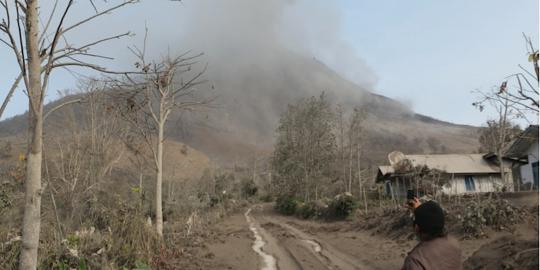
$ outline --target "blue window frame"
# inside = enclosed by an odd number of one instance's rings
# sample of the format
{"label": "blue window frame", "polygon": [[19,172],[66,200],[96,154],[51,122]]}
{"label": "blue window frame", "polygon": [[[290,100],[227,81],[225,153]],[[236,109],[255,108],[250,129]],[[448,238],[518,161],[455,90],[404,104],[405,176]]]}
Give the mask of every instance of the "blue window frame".
{"label": "blue window frame", "polygon": [[385,186],[386,190],[386,194],[389,196],[391,196],[392,192],[392,183],[390,181],[386,181],[386,185]]}
{"label": "blue window frame", "polygon": [[474,178],[471,176],[465,176],[465,180],[464,178],[465,183],[466,191],[474,191],[476,190]]}

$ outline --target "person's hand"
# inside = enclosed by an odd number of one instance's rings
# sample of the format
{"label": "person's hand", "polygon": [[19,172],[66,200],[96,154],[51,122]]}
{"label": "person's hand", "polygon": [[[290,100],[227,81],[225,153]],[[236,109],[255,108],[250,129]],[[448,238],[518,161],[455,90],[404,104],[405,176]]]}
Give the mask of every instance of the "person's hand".
{"label": "person's hand", "polygon": [[407,203],[407,207],[412,210],[416,209],[417,207],[421,205],[421,204],[420,200],[416,197],[415,196],[412,200],[408,200]]}

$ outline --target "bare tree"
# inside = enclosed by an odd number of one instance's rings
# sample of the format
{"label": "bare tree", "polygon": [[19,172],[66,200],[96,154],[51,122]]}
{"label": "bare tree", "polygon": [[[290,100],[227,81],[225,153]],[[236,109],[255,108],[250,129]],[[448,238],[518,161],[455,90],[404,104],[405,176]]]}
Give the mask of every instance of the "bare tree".
{"label": "bare tree", "polygon": [[[64,234],[64,228],[81,225],[79,222],[86,217],[81,210],[88,204],[84,203],[94,199],[101,184],[105,182],[113,167],[123,156],[125,147],[118,143],[125,130],[125,124],[120,122],[107,98],[104,90],[97,81],[84,81],[81,85],[82,92],[77,96],[83,96],[83,106],[76,106],[64,107],[57,113],[48,114],[53,120],[47,127],[46,131],[47,135],[44,139],[44,182],[49,192],[60,237]],[[62,211],[58,211],[57,202],[62,206]]]}
{"label": "bare tree", "polygon": [[505,156],[505,152],[516,137],[522,132],[518,125],[513,125],[507,117],[500,115],[498,119],[494,120],[488,120],[485,127],[483,127],[480,131],[479,141],[481,145],[480,152],[487,152],[495,154],[500,171],[501,180],[503,180],[507,188],[510,188],[508,181],[511,179],[508,179],[503,157]]}
{"label": "bare tree", "polygon": [[[51,12],[45,21],[41,21],[39,14],[40,1],[36,0],[18,1],[1,0],[0,5],[3,9],[2,21],[0,25],[0,42],[13,52],[21,73],[21,79],[24,83],[29,103],[29,128],[26,177],[25,188],[25,202],[23,224],[22,248],[19,269],[37,269],[37,253],[39,241],[41,208],[41,195],[44,188],[41,183],[42,163],[43,122],[44,120],[43,105],[52,71],[58,68],[81,67],[89,68],[102,72],[109,72],[105,68],[88,62],[80,57],[103,58],[105,57],[90,53],[90,48],[101,43],[128,35],[128,33],[107,37],[78,46],[74,46],[66,41],[66,34],[93,20],[129,4],[137,2],[136,0],[127,0],[103,11],[99,11],[70,25],[65,25],[65,20],[74,4],[73,0],[68,1],[65,7],[59,10],[57,1],[55,1]],[[18,84],[16,80],[8,94],[7,99],[11,97],[12,93]],[[52,24],[56,24],[53,31],[48,31]],[[64,46],[60,45],[63,40]]]}
{"label": "bare tree", "polygon": [[352,193],[353,173],[356,166],[356,173],[358,177],[359,183],[361,182],[361,155],[363,144],[363,140],[364,134],[363,125],[366,115],[365,111],[359,107],[355,107],[350,117],[348,131],[347,129],[349,148],[349,177],[347,187],[347,192]]}
{"label": "bare tree", "polygon": [[345,161],[345,126],[344,121],[345,123],[344,114],[344,110],[342,105],[340,104],[339,103],[336,109],[337,123],[339,138],[338,136],[339,146],[339,151],[341,170],[341,182],[343,182],[344,190],[345,191],[347,191],[348,186],[346,180],[347,179],[346,172],[346,167],[347,165]]}
{"label": "bare tree", "polygon": [[523,118],[523,111],[518,100],[514,100],[510,97],[510,93],[504,91],[496,95],[491,95],[488,93],[477,91],[482,97],[482,102],[473,103],[481,112],[487,104],[498,113],[495,120],[491,120],[487,121],[487,127],[482,130],[479,139],[483,149],[479,149],[494,153],[496,156],[500,171],[500,175],[507,188],[511,188],[508,183],[509,181],[503,158],[506,148],[520,131],[519,127],[512,124],[514,120]]}
{"label": "bare tree", "polygon": [[[118,87],[131,89],[132,97],[128,98],[128,108],[131,112],[131,116],[127,118],[146,144],[151,153],[156,175],[156,189],[155,200],[156,230],[159,236],[163,236],[163,216],[162,197],[163,175],[163,147],[165,139],[166,124],[171,113],[176,110],[193,110],[197,108],[209,106],[214,98],[200,95],[197,86],[205,82],[202,78],[206,67],[191,75],[192,67],[197,64],[196,60],[203,54],[192,55],[188,52],[177,57],[168,56],[160,62],[146,62],[145,56],[146,46],[146,39],[142,49],[135,47],[129,49],[137,56],[138,60],[134,65],[144,74],[134,79],[128,75],[125,80],[119,83]],[[188,79],[184,80],[186,74],[191,74]]]}
{"label": "bare tree", "polygon": [[504,150],[516,134],[516,127],[512,125],[512,121],[516,119],[524,119],[529,121],[528,117],[533,113],[537,119],[539,111],[539,94],[538,90],[540,77],[539,74],[539,51],[534,46],[531,38],[523,34],[527,49],[528,61],[532,64],[533,72],[520,65],[521,72],[510,75],[500,86],[490,91],[475,91],[479,94],[480,98],[472,104],[482,112],[486,106],[493,108],[497,113],[497,118],[494,120],[487,121],[487,126],[482,132],[480,139],[482,146],[497,155],[497,160],[499,164],[501,177],[505,184],[508,185],[508,180],[505,171],[503,161]]}
{"label": "bare tree", "polygon": [[507,77],[505,81],[502,82],[500,86],[491,91],[483,92],[481,99],[473,103],[473,107],[474,105],[482,111],[487,104],[493,102],[505,104],[517,112],[520,118],[527,118],[527,115],[534,114],[536,119],[538,117],[539,109],[539,94],[538,90],[540,77],[539,74],[539,51],[534,46],[531,38],[523,34],[525,41],[527,50],[528,60],[531,64],[533,70],[532,72],[521,65],[518,65],[521,71]]}

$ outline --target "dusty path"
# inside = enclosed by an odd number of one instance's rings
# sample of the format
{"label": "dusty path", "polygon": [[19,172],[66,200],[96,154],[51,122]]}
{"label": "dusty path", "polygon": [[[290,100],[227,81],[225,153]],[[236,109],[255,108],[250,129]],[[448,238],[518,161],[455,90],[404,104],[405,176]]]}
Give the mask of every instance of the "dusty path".
{"label": "dusty path", "polygon": [[301,269],[326,270],[400,269],[405,250],[410,249],[407,245],[398,247],[396,243],[389,242],[362,232],[349,232],[340,223],[322,224],[318,222],[301,220],[276,214],[270,205],[256,205],[244,212],[228,217],[216,226],[217,240],[207,243],[208,263],[204,269],[226,269],[292,270]]}
{"label": "dusty path", "polygon": [[[349,235],[342,231],[342,224],[338,223],[332,224],[323,224],[311,221],[303,221],[293,217],[287,217],[276,214],[271,208],[265,207],[255,212],[255,216],[267,230],[278,237],[283,246],[290,249],[290,253],[300,261],[302,266],[309,265],[300,269],[399,269],[403,261],[402,250],[409,249],[408,245],[399,248],[382,246],[391,244],[381,239],[362,232],[353,232]],[[310,250],[311,260],[304,260],[302,253],[306,250]]]}
{"label": "dusty path", "polygon": [[[248,211],[244,211],[228,217],[211,229],[214,238],[208,240],[202,253],[205,267],[197,269],[279,270],[312,269],[316,270],[333,269],[400,269],[406,255],[417,243],[406,232],[398,237],[384,236],[376,233],[376,227],[370,230],[359,229],[356,224],[349,221],[325,222],[306,220],[280,215],[275,212],[270,204],[252,205]],[[460,240],[463,253],[463,261],[468,260],[471,254],[481,258],[482,252],[477,252],[483,245],[487,245],[484,249],[491,249],[490,242],[497,242],[500,237],[509,237],[516,240],[532,240],[537,244],[537,218],[535,222],[518,225],[515,232],[505,231],[495,231],[489,232],[490,237],[485,239]],[[475,260],[483,263],[484,258]]]}
{"label": "dusty path", "polygon": [[253,233],[255,238],[252,248],[262,259],[262,270],[277,270],[277,264],[276,259],[273,255],[269,254],[262,249],[266,244],[266,243],[261,236],[259,232],[261,229],[252,219],[250,216],[251,208],[246,211],[245,216],[247,222],[250,229]]}
{"label": "dusty path", "polygon": [[271,207],[256,205],[244,212],[236,214],[225,219],[214,228],[216,236],[207,242],[203,251],[205,269],[272,270],[302,270],[306,269],[321,270],[329,269],[334,270],[390,269],[377,267],[370,263],[369,258],[361,258],[352,254],[348,254],[337,248],[334,243],[330,243],[316,234],[309,233],[309,226],[293,223],[296,219],[275,214]]}

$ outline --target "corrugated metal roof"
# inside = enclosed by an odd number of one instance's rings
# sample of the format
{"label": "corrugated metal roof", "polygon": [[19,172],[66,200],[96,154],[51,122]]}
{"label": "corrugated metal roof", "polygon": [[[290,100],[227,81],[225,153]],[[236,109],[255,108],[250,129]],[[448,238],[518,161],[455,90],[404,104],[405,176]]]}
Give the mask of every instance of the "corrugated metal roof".
{"label": "corrugated metal roof", "polygon": [[439,155],[406,155],[405,157],[412,162],[413,166],[421,166],[425,165],[431,169],[437,169],[448,173],[465,174],[472,173],[470,174],[479,173],[499,173],[500,171],[498,166],[489,162],[483,158],[484,154],[443,154]]}
{"label": "corrugated metal roof", "polygon": [[380,172],[383,176],[389,174],[394,173],[394,168],[391,166],[379,166],[378,168]]}
{"label": "corrugated metal roof", "polygon": [[[426,166],[431,169],[437,169],[452,174],[484,174],[499,173],[500,171],[499,166],[485,159],[483,154],[437,154],[433,155],[405,155],[405,159],[407,159],[411,162],[413,166]],[[379,171],[377,178],[379,180],[383,179],[393,174],[395,170],[393,166],[386,165],[377,167]]]}
{"label": "corrugated metal roof", "polygon": [[529,148],[534,142],[538,142],[539,138],[539,125],[530,125],[526,130],[521,133],[518,137],[510,146],[506,152],[504,156],[511,158],[516,158],[518,159],[527,157],[527,152]]}

